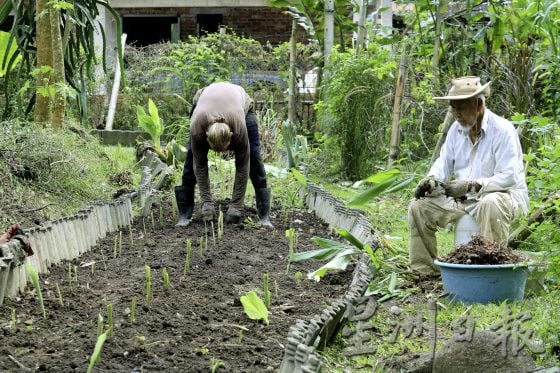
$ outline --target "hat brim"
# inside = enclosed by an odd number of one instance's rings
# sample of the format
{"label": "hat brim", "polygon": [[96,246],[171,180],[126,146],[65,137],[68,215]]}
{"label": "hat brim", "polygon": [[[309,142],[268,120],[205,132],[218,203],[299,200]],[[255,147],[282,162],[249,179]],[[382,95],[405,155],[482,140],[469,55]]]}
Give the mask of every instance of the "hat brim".
{"label": "hat brim", "polygon": [[434,97],[431,99],[438,100],[462,100],[474,97],[475,96],[486,91],[485,94],[489,96],[489,89],[488,92],[487,90],[491,82],[488,82],[482,86],[476,91],[472,93],[465,95],[456,95],[448,96]]}

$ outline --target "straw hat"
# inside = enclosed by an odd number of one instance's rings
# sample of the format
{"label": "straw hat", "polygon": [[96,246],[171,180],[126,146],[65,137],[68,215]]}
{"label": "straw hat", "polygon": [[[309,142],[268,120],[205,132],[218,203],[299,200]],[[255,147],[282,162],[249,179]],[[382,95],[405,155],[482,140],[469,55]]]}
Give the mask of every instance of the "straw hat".
{"label": "straw hat", "polygon": [[433,97],[434,100],[461,100],[470,98],[475,96],[483,92],[487,97],[490,93],[489,86],[491,82],[481,85],[479,77],[471,76],[466,76],[451,80],[452,85],[447,95],[442,97]]}

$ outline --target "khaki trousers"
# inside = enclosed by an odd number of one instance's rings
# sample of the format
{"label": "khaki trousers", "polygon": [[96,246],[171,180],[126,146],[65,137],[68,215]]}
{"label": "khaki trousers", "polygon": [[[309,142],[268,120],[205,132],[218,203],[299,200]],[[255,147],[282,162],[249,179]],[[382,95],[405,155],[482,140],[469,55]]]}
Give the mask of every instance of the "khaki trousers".
{"label": "khaki trousers", "polygon": [[408,219],[410,231],[410,242],[409,257],[410,267],[413,272],[426,275],[435,275],[439,273],[439,268],[433,262],[437,256],[436,230],[445,227],[451,222],[455,222],[468,211],[473,216],[480,228],[480,234],[487,239],[499,242],[503,244],[507,243],[509,232],[509,228],[514,216],[513,204],[509,193],[494,192],[482,195],[475,203],[464,203],[443,195],[411,200],[408,209]]}

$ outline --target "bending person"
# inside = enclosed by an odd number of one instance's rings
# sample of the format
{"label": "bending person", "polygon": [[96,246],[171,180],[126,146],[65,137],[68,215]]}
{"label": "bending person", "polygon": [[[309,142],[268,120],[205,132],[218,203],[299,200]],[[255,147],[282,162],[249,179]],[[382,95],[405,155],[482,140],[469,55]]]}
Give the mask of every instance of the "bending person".
{"label": "bending person", "polygon": [[211,149],[217,152],[233,151],[235,156],[235,177],[232,197],[226,215],[226,222],[238,222],[241,217],[241,211],[243,207],[247,181],[249,177],[255,190],[258,215],[262,225],[272,228],[269,216],[270,204],[270,192],[267,186],[266,171],[261,157],[257,116],[253,109],[253,101],[241,86],[223,82],[212,84],[198,91],[194,99],[190,128],[190,138],[187,150],[187,154],[182,176],[182,186],[174,188],[179,214],[178,226],[187,226],[192,219],[194,208],[194,199],[195,187],[198,182],[202,206],[201,211],[204,220],[212,220],[215,213],[214,203],[211,194],[208,170],[208,151]]}

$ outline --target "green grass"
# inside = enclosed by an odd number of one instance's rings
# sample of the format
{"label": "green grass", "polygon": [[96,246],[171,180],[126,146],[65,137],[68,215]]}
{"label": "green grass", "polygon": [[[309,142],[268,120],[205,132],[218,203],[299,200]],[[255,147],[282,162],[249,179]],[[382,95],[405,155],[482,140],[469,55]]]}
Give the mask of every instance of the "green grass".
{"label": "green grass", "polygon": [[[109,199],[116,190],[122,186],[115,175],[123,174],[136,175],[132,170],[134,163],[134,149],[121,147],[102,147],[97,138],[89,135],[83,131],[76,133],[68,129],[58,132],[29,123],[11,122],[1,122],[0,149],[9,149],[0,159],[0,187],[3,197],[0,203],[0,225],[4,226],[17,222],[25,227],[31,223],[23,216],[27,213],[41,216],[44,220],[51,220],[61,216],[69,215],[95,201]],[[133,176],[130,183],[134,183]]]}

